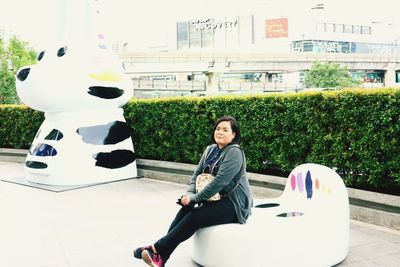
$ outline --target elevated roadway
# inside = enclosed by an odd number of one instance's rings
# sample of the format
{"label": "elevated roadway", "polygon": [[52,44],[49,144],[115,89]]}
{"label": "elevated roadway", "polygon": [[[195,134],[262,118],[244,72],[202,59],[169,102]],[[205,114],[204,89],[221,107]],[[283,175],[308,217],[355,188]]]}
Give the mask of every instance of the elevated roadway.
{"label": "elevated roadway", "polygon": [[[220,75],[224,73],[241,73],[260,72],[264,77],[268,73],[288,73],[309,70],[315,61],[337,63],[351,71],[380,71],[384,73],[384,82],[376,85],[390,87],[395,87],[400,85],[396,80],[396,71],[400,69],[400,55],[392,54],[354,54],[332,53],[301,53],[297,52],[289,53],[279,53],[231,52],[189,51],[170,51],[166,52],[147,52],[125,53],[119,55],[127,73],[133,77],[141,75],[152,74],[158,75],[162,74],[197,73],[202,73],[206,75],[205,90],[207,93],[214,94],[221,90],[221,83],[219,79]],[[298,89],[304,86],[298,81],[292,84],[283,84],[270,82],[264,78],[262,84],[262,88],[277,89],[277,86],[283,85],[286,88]],[[135,86],[136,90],[145,89],[153,90],[154,88],[144,88],[142,83],[140,87]],[[193,88],[188,87],[187,90],[193,91]]]}
{"label": "elevated roadway", "polygon": [[168,52],[150,52],[124,53],[119,55],[125,67],[127,73],[167,73],[190,72],[223,72],[227,73],[250,72],[298,71],[310,69],[314,61],[338,63],[350,70],[400,70],[400,55],[386,54],[354,54],[332,53],[276,53],[278,54],[264,53],[240,52],[235,53],[231,52],[227,53],[221,52],[189,52],[172,51]]}

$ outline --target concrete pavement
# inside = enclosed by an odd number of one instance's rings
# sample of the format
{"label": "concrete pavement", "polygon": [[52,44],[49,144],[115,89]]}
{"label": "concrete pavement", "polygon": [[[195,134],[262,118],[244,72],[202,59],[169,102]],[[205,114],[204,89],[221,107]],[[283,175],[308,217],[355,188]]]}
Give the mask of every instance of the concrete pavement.
{"label": "concrete pavement", "polygon": [[[0,181],[0,266],[17,267],[119,267],[147,266],[132,257],[132,249],[138,246],[150,244],[164,234],[179,207],[174,201],[187,189],[185,185],[142,178],[111,183],[58,193],[38,189]],[[352,220],[350,232],[350,248],[348,258],[339,266],[400,266],[400,232],[392,229],[376,226]],[[197,267],[190,257],[192,246],[190,239],[179,247],[172,256],[167,266],[178,267]],[[0,178],[24,176],[23,167],[21,163],[0,162]]]}

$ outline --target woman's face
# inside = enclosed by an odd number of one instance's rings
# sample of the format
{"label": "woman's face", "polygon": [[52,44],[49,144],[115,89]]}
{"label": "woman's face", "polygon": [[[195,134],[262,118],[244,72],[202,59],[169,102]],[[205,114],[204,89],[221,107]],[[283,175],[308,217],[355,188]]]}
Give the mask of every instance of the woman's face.
{"label": "woman's face", "polygon": [[235,137],[235,133],[233,132],[229,121],[221,121],[217,126],[214,132],[214,138],[219,148],[223,148],[224,147],[228,144],[232,142],[232,141]]}

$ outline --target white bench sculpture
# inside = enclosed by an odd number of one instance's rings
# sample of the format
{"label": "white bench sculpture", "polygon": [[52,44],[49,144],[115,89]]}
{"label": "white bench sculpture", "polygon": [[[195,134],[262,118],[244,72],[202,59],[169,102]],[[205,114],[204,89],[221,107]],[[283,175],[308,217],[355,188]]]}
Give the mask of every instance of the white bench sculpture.
{"label": "white bench sculpture", "polygon": [[259,199],[255,201],[252,215],[246,224],[228,224],[204,228],[197,231],[194,237],[194,243],[192,259],[199,264],[207,267],[238,266],[308,266],[332,266],[344,260],[347,256],[349,243],[349,202],[346,188],[340,176],[330,168],[315,164],[304,164],[295,168],[289,176],[283,193],[280,197],[272,199]]}

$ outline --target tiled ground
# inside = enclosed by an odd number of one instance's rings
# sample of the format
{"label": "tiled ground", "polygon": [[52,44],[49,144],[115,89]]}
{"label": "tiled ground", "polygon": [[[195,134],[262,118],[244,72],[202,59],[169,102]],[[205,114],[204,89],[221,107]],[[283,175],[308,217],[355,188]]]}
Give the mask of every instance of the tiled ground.
{"label": "tiled ground", "polygon": [[[132,248],[151,243],[164,234],[178,207],[174,202],[185,191],[185,186],[146,179],[135,179],[58,193],[51,192],[0,181],[0,266],[9,267],[110,267],[146,266],[140,261],[132,258]],[[359,222],[352,220],[350,234],[350,251],[348,257],[340,266],[400,266],[400,232]],[[179,246],[167,264],[173,267],[191,267],[198,266],[190,259],[191,245],[190,240]],[[21,164],[0,162],[0,178],[23,175]]]}

